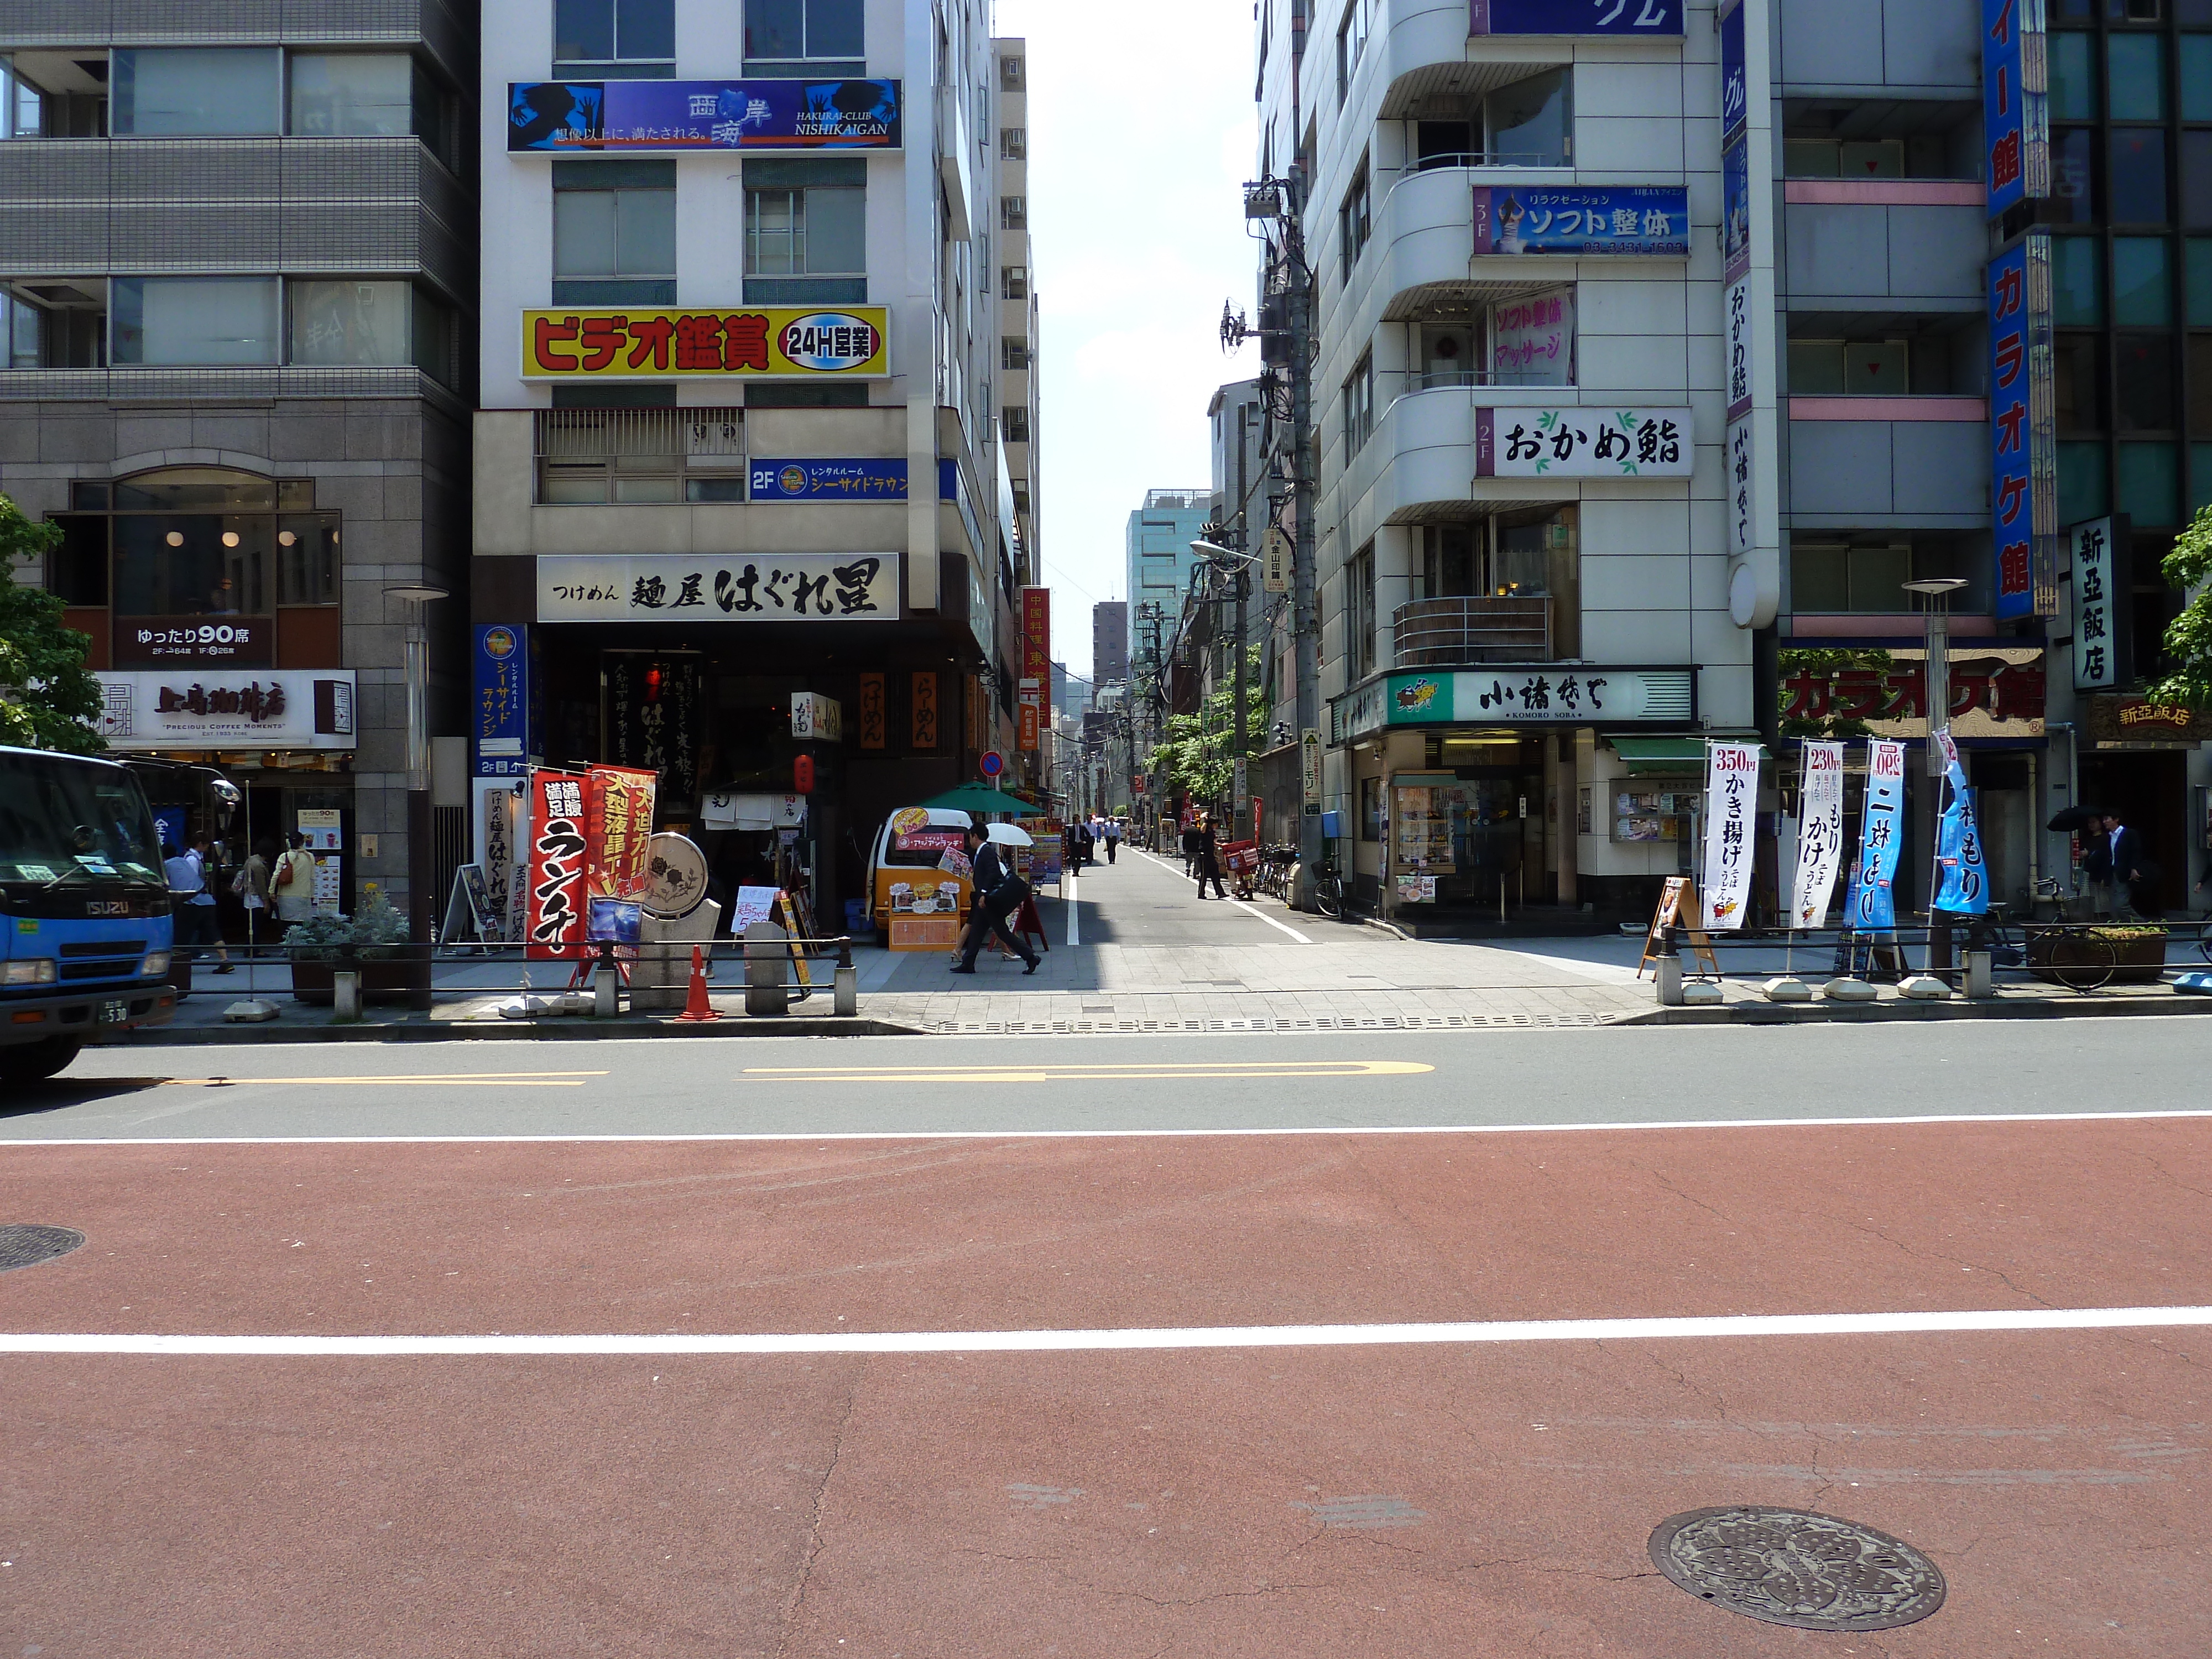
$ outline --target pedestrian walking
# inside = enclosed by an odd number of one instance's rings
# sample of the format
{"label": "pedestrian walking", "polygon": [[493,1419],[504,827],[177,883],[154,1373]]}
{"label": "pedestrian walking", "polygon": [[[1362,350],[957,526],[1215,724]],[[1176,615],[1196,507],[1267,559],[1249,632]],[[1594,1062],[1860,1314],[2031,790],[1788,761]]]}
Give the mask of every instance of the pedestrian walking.
{"label": "pedestrian walking", "polygon": [[234,886],[246,913],[248,953],[252,955],[258,944],[258,932],[271,909],[270,884],[276,857],[276,843],[266,836],[252,848],[237,876]]}
{"label": "pedestrian walking", "polygon": [[206,892],[205,868],[196,848],[179,851],[173,842],[163,843],[165,882],[172,896],[173,953],[175,961],[187,970],[183,983],[190,984],[190,970],[204,946],[212,939],[214,919],[213,894]]}
{"label": "pedestrian walking", "polygon": [[1196,872],[1198,859],[1199,838],[1198,825],[1194,822],[1184,824],[1181,833],[1181,846],[1184,860],[1186,878],[1191,877]]}
{"label": "pedestrian walking", "polygon": [[2107,810],[2100,816],[2100,830],[2092,834],[2083,869],[2100,889],[2096,903],[2102,915],[2122,920],[2136,908],[2133,900],[2138,889],[2145,885],[2144,858],[2139,833],[2124,824],[2120,814]]}
{"label": "pedestrian walking", "polygon": [[[1194,830],[1196,874],[1199,895],[1201,899],[1210,896],[1225,899],[1227,896],[1222,880],[1215,831],[1210,817],[1200,819]],[[1210,878],[1215,892],[1210,896],[1205,891]]]}
{"label": "pedestrian walking", "polygon": [[1025,961],[1024,975],[1035,973],[1042,960],[1020,937],[1009,930],[1008,918],[1030,896],[1029,884],[1012,873],[981,826],[971,823],[964,833],[973,875],[973,901],[968,928],[950,971],[964,974],[975,973],[975,958],[989,936],[995,933],[1004,945]]}
{"label": "pedestrian walking", "polygon": [[1094,840],[1091,826],[1088,823],[1079,820],[1076,826],[1076,851],[1079,869],[1094,863]]}
{"label": "pedestrian walking", "polygon": [[286,927],[307,921],[313,916],[313,890],[316,868],[315,856],[306,847],[304,835],[295,831],[289,835],[289,848],[276,863],[270,884],[279,922]]}
{"label": "pedestrian walking", "polygon": [[1115,861],[1116,854],[1121,836],[1121,828],[1118,819],[1108,818],[1104,824],[1103,830],[1108,864],[1111,866]]}

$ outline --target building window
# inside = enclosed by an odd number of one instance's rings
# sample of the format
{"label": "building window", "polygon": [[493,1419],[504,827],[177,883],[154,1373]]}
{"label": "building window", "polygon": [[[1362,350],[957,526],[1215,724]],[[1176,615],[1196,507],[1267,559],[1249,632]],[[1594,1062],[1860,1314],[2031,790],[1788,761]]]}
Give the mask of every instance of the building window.
{"label": "building window", "polygon": [[1012,265],[1002,268],[1002,295],[1006,299],[1023,299],[1028,296],[1028,273],[1026,266]]}
{"label": "building window", "polygon": [[1857,340],[1792,338],[1788,344],[1788,391],[1794,394],[1904,395],[1911,388],[1911,344],[1905,339]]}
{"label": "building window", "polygon": [[1000,132],[1000,147],[1002,158],[1013,161],[1026,161],[1026,129],[1018,127],[1001,129]]}
{"label": "building window", "polygon": [[73,489],[77,511],[58,517],[65,538],[48,571],[48,586],[75,604],[112,605],[118,618],[270,617],[276,606],[333,605],[338,601],[340,514],[316,511],[313,481],[278,481],[218,468],[175,468]]}
{"label": "building window", "polygon": [[745,498],[742,410],[725,408],[670,409],[556,409],[536,411],[534,422],[538,503],[550,505],[591,505],[744,501]]}
{"label": "building window", "polygon": [[1355,681],[1372,671],[1375,665],[1376,629],[1375,555],[1371,542],[1358,551],[1346,567],[1344,612],[1349,678]]}
{"label": "building window", "polygon": [[1562,69],[1516,82],[1486,95],[1483,104],[1485,161],[1489,164],[1534,167],[1565,167],[1572,165],[1571,72]]}
{"label": "building window", "polygon": [[744,56],[750,60],[860,59],[866,54],[863,0],[746,0],[744,9]]}
{"label": "building window", "polygon": [[1030,366],[1030,356],[1029,344],[1025,339],[1015,337],[1003,337],[1002,342],[1002,369],[1010,372],[1026,371]]}
{"label": "building window", "polygon": [[663,75],[672,70],[674,53],[674,0],[555,0],[553,61],[556,73],[568,73],[600,67],[635,75],[659,66]]}
{"label": "building window", "polygon": [[1342,394],[1344,415],[1343,426],[1346,463],[1364,445],[1372,433],[1374,420],[1373,368],[1370,352],[1364,353],[1352,375],[1343,383]]}
{"label": "building window", "polygon": [[999,58],[1000,83],[1002,91],[1019,93],[1025,88],[1025,59],[1018,55],[1005,55]]}
{"label": "building window", "polygon": [[216,136],[273,134],[279,131],[279,54],[276,48],[195,48],[118,49],[110,53],[111,113],[113,131],[119,136]]}
{"label": "building window", "polygon": [[296,136],[416,137],[451,168],[454,163],[456,133],[453,102],[416,60],[404,54],[295,52],[289,58],[290,131]]}
{"label": "building window", "polygon": [[1902,586],[1906,580],[1960,576],[1969,582],[1954,599],[1954,610],[1964,614],[1985,613],[1990,605],[1989,560],[1983,544],[1972,537],[1928,536],[1911,542],[1893,541],[1877,532],[1864,538],[1793,536],[1790,551],[1790,609],[1803,614],[1896,615],[1911,611],[1912,600]]}
{"label": "building window", "polygon": [[1370,842],[1380,840],[1382,823],[1382,779],[1379,776],[1368,776],[1358,779],[1359,813],[1359,840]]}
{"label": "building window", "polygon": [[77,283],[30,280],[0,288],[0,366],[16,368],[102,368],[107,363],[108,341],[106,284],[95,279]]}
{"label": "building window", "polygon": [[272,277],[118,277],[111,283],[112,310],[112,358],[118,364],[149,365],[275,364],[279,356],[277,281]]}
{"label": "building window", "polygon": [[1008,442],[1024,443],[1030,441],[1030,410],[1024,405],[1011,405],[1003,407],[1001,423],[1003,438]]}
{"label": "building window", "polygon": [[1370,173],[1364,156],[1340,209],[1340,242],[1346,283],[1371,233],[1371,204]]}
{"label": "building window", "polygon": [[2124,224],[2165,224],[2169,217],[2166,136],[2162,127],[2114,127],[2108,131],[2110,221]]}
{"label": "building window", "polygon": [[781,276],[817,275],[864,276],[866,269],[865,162],[848,159],[763,159],[745,163],[745,271],[748,276]]}
{"label": "building window", "polygon": [[1337,36],[1336,51],[1337,94],[1340,106],[1347,97],[1350,82],[1360,60],[1371,24],[1371,0],[1348,0]]}
{"label": "building window", "polygon": [[404,281],[295,280],[287,283],[289,343],[287,362],[304,366],[413,366],[449,385],[454,379],[453,320],[449,310]]}
{"label": "building window", "polygon": [[1019,196],[1005,196],[1000,198],[1000,219],[1002,229],[1012,231],[1026,230],[1026,198]]}
{"label": "building window", "polygon": [[556,161],[554,164],[554,270],[556,301],[586,303],[672,302],[675,299],[677,196],[673,161]]}

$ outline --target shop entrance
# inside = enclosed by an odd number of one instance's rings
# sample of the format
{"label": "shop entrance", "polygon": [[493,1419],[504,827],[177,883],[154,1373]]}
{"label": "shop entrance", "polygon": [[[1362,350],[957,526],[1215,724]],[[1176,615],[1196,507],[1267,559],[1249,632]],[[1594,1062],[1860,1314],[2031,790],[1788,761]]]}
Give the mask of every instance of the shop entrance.
{"label": "shop entrance", "polygon": [[2081,757],[2081,801],[2100,811],[2113,811],[2142,836],[2148,854],[2160,866],[2160,896],[2169,914],[2186,909],[2189,832],[2187,752],[2179,750],[2085,753]]}

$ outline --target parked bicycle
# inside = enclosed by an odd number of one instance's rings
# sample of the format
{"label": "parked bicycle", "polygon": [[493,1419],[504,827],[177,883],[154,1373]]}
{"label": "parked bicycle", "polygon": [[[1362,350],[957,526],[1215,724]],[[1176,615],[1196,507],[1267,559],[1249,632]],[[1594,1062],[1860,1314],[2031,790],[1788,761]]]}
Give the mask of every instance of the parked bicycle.
{"label": "parked bicycle", "polygon": [[1333,860],[1324,858],[1316,866],[1314,875],[1314,894],[1316,908],[1324,917],[1334,920],[1343,917],[1345,890],[1343,880]]}

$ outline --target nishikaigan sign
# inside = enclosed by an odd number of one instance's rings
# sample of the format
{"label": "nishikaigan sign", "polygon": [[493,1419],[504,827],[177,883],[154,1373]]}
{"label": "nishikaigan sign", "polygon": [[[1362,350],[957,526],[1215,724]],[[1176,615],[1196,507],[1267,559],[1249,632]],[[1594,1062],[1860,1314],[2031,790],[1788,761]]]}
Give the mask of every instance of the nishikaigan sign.
{"label": "nishikaigan sign", "polygon": [[900,614],[899,554],[807,553],[804,554],[700,556],[675,554],[542,556],[537,560],[538,620],[544,622],[803,622],[896,620]]}
{"label": "nishikaigan sign", "polygon": [[1707,929],[1732,931],[1746,925],[1753,866],[1753,838],[1760,750],[1757,744],[1717,742],[1708,742],[1704,874],[1700,892]]}
{"label": "nishikaigan sign", "polygon": [[1686,407],[1650,410],[1485,406],[1475,410],[1476,477],[1689,477],[1693,469],[1692,410]]}
{"label": "nishikaigan sign", "polygon": [[756,379],[879,378],[890,373],[887,343],[888,308],[880,305],[823,309],[796,307],[740,307],[727,313],[671,308],[533,308],[522,313],[522,377],[529,380],[664,380],[712,376]]}
{"label": "nishikaigan sign", "polygon": [[902,145],[901,83],[896,80],[860,78],[748,79],[722,81],[638,80],[555,81],[507,83],[507,149],[511,152],[645,153],[696,150],[895,150]]}

